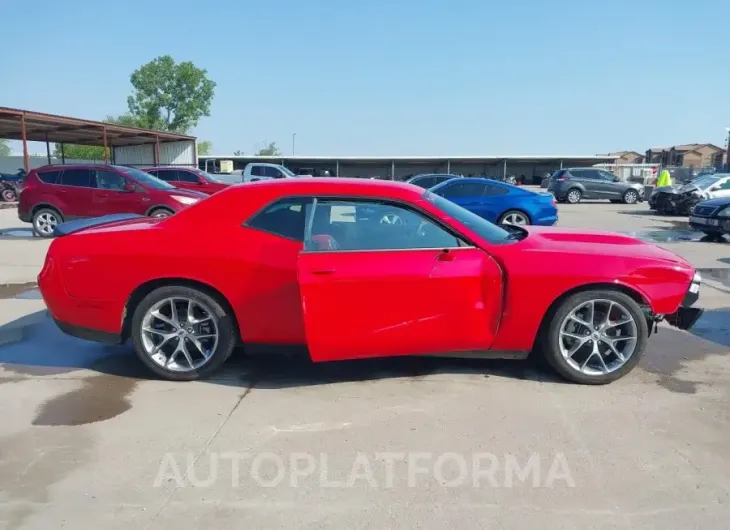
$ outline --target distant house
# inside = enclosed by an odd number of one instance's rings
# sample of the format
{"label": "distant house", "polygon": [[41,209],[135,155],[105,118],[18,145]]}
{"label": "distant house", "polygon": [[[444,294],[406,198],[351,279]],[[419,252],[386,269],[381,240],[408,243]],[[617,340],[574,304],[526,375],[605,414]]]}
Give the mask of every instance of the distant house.
{"label": "distant house", "polygon": [[615,157],[617,163],[622,164],[639,164],[644,162],[644,155],[640,153],[633,151],[620,151],[618,152],[609,153],[605,156]]}
{"label": "distant house", "polygon": [[653,148],[646,151],[646,161],[650,163],[659,163],[665,166],[692,167],[698,168],[705,167],[714,167],[720,170],[723,166],[725,152],[724,149],[713,144],[705,143],[707,144],[686,144],[663,148]]}

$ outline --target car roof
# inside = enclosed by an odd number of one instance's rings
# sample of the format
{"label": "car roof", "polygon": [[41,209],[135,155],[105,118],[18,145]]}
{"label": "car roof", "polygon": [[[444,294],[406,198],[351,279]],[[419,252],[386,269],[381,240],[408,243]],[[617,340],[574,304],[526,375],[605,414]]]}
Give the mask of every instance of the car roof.
{"label": "car roof", "polygon": [[54,170],[72,169],[87,168],[115,168],[126,167],[117,165],[100,163],[76,163],[72,164],[53,164],[41,166],[33,169],[37,171]]}
{"label": "car roof", "polygon": [[414,192],[424,193],[421,188],[405,182],[374,179],[343,177],[295,177],[288,178],[265,180],[236,185],[242,191],[255,186],[262,189],[266,189],[278,194],[325,194],[342,193],[350,195],[378,195],[389,196],[405,194],[409,196]]}

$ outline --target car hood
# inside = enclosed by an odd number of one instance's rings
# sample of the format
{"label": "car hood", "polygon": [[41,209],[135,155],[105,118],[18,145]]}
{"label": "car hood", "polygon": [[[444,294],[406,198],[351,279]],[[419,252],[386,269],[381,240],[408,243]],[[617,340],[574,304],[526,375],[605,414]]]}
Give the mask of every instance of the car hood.
{"label": "car hood", "polygon": [[525,243],[530,249],[571,254],[582,254],[615,258],[655,260],[665,263],[678,265],[691,268],[691,264],[681,257],[665,249],[654,244],[645,242],[629,235],[601,231],[583,230],[578,230],[566,228],[550,227],[527,226],[523,227],[530,235],[518,244]]}
{"label": "car hood", "polygon": [[710,206],[716,208],[730,205],[730,198],[716,198],[712,199],[702,200],[697,206]]}

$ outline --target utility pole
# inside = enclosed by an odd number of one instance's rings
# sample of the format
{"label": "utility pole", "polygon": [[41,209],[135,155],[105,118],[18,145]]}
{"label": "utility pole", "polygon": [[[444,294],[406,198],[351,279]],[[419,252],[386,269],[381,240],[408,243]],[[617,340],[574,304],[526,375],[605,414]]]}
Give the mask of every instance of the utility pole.
{"label": "utility pole", "polygon": [[292,156],[296,155],[295,154],[295,145],[296,133],[293,133],[292,136]]}

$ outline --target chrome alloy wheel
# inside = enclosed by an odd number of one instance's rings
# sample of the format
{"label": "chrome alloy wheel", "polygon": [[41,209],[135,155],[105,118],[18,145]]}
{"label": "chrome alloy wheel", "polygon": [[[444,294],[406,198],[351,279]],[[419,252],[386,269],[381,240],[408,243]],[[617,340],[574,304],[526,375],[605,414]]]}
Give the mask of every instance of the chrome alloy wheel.
{"label": "chrome alloy wheel", "polygon": [[517,212],[511,212],[502,219],[502,224],[517,225],[525,225],[529,224],[527,219],[524,214]]}
{"label": "chrome alloy wheel", "polygon": [[576,190],[572,190],[568,193],[567,198],[568,202],[572,204],[575,204],[579,202],[581,198],[581,194],[580,191]]}
{"label": "chrome alloy wheel", "polygon": [[182,297],[166,298],[155,304],[149,309],[142,320],[141,339],[146,354],[158,365],[167,370],[178,372],[189,372],[200,368],[208,362],[217,348],[219,339],[219,330],[212,309],[202,302]]}
{"label": "chrome alloy wheel", "polygon": [[50,212],[44,212],[36,217],[35,226],[38,232],[45,236],[51,235],[56,227],[59,223],[57,216]]}
{"label": "chrome alloy wheel", "polygon": [[603,375],[616,371],[630,359],[636,348],[638,336],[637,324],[628,309],[618,302],[604,299],[596,299],[580,304],[571,311],[561,324],[559,336],[560,351],[565,360],[574,370],[590,376]]}

